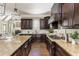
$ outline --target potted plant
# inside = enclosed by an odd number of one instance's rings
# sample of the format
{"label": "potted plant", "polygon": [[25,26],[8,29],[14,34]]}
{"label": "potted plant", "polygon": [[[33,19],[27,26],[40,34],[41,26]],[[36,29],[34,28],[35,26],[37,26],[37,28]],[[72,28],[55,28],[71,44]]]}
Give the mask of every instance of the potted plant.
{"label": "potted plant", "polygon": [[70,34],[70,35],[72,39],[72,44],[76,44],[78,39],[78,34],[76,30],[75,32],[71,33]]}

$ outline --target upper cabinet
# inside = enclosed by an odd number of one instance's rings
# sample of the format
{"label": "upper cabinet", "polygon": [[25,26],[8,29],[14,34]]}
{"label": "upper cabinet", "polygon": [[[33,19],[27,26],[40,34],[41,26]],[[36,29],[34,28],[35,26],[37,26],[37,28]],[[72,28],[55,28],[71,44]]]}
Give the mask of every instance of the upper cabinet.
{"label": "upper cabinet", "polygon": [[40,29],[49,29],[49,26],[48,21],[50,17],[51,16],[46,16],[48,17],[44,17],[44,19],[40,19]]}
{"label": "upper cabinet", "polygon": [[32,29],[32,19],[21,19],[21,29]]}
{"label": "upper cabinet", "polygon": [[52,16],[55,15],[55,18],[60,19],[62,15],[63,19],[65,16],[65,18],[72,17],[72,14],[74,10],[74,4],[72,3],[56,3],[52,6],[51,13]]}
{"label": "upper cabinet", "polygon": [[74,4],[72,3],[62,3],[61,5],[62,11],[60,12],[65,13],[69,13],[73,12],[74,8]]}
{"label": "upper cabinet", "polygon": [[75,28],[73,29],[78,28],[79,28],[79,3],[56,3],[52,6],[51,11],[51,17],[54,16],[54,18],[51,18],[55,20],[53,21],[58,21],[58,26],[60,23],[63,28],[66,28],[64,27],[71,28]]}
{"label": "upper cabinet", "polygon": [[74,9],[74,4],[72,3],[64,3],[62,4],[61,5],[61,14],[62,26],[64,28],[72,28],[73,22],[72,23],[73,19],[74,15],[73,17]]}
{"label": "upper cabinet", "polygon": [[75,3],[74,6],[74,12],[73,23],[74,27],[77,27],[75,26],[79,27],[79,3]]}

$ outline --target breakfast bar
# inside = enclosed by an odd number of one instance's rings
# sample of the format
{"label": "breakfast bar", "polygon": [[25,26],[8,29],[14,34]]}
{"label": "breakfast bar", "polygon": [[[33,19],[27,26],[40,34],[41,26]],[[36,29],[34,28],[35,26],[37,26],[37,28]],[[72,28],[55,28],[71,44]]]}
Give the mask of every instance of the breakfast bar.
{"label": "breakfast bar", "polygon": [[[49,40],[54,43],[55,43],[55,50],[54,51],[59,49],[61,51],[59,51],[61,54],[63,51],[66,52],[66,55],[63,53],[65,57],[67,54],[67,56],[71,55],[72,56],[79,56],[79,45],[73,45],[70,43],[64,41],[66,40],[60,39],[58,40],[50,38],[47,34],[48,41]],[[54,44],[53,43],[53,45],[54,45]],[[58,47],[59,47],[59,48],[58,49]],[[56,55],[56,52],[55,53]],[[57,53],[58,53],[58,52],[57,52]]]}
{"label": "breakfast bar", "polygon": [[0,40],[0,56],[9,56],[14,54],[15,52],[16,51],[26,42],[31,38],[31,35],[26,35],[28,36],[19,36],[15,38],[12,38],[11,42],[10,40],[9,42],[7,38],[7,40]]}

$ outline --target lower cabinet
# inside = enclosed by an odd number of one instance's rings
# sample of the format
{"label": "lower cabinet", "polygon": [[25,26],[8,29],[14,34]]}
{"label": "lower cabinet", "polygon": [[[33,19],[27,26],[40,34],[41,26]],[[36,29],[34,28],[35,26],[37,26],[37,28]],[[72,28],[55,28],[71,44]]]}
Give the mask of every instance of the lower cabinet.
{"label": "lower cabinet", "polygon": [[55,50],[55,55],[58,56],[69,56],[71,55],[67,52],[61,47],[57,44],[55,44],[56,52]]}
{"label": "lower cabinet", "polygon": [[54,56],[69,56],[71,55],[67,53],[69,52],[67,52],[61,47],[56,43],[54,42],[52,42],[51,49],[51,55]]}
{"label": "lower cabinet", "polygon": [[53,44],[55,43],[52,43],[47,37],[46,42],[47,48],[49,52],[50,56],[54,55],[54,48],[55,48]]}
{"label": "lower cabinet", "polygon": [[21,56],[22,55],[21,48],[19,49],[13,54],[11,55],[14,56]]}
{"label": "lower cabinet", "polygon": [[45,34],[41,34],[41,38],[40,38],[42,43],[43,41],[45,44],[46,40],[46,35]]}
{"label": "lower cabinet", "polygon": [[55,42],[53,41],[54,42],[50,41],[47,37],[46,42],[47,48],[49,52],[50,56],[69,56],[71,55],[67,53],[69,52],[67,52]]}
{"label": "lower cabinet", "polygon": [[22,45],[19,49],[15,51],[16,52],[11,55],[13,56],[28,56],[31,48],[31,39],[30,39]]}
{"label": "lower cabinet", "polygon": [[21,53],[22,55],[20,56],[28,56],[29,53],[31,48],[31,45],[29,45],[26,43],[21,49]]}
{"label": "lower cabinet", "polygon": [[51,56],[55,56],[56,51],[55,42],[52,42],[51,47]]}

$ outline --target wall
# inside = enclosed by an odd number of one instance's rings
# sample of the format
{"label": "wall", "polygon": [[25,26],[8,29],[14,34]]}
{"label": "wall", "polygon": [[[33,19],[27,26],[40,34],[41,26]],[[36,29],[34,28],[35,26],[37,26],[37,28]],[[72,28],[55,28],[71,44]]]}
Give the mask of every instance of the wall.
{"label": "wall", "polygon": [[0,23],[0,33],[3,33],[3,28],[1,20]]}
{"label": "wall", "polygon": [[3,34],[7,32],[8,30],[8,22],[0,21],[0,33]]}
{"label": "wall", "polygon": [[0,34],[5,34],[6,32],[7,35],[12,34],[13,30],[14,30],[13,26],[13,22],[11,21],[0,21]]}
{"label": "wall", "polygon": [[40,30],[40,18],[34,18],[33,21],[33,30]]}

